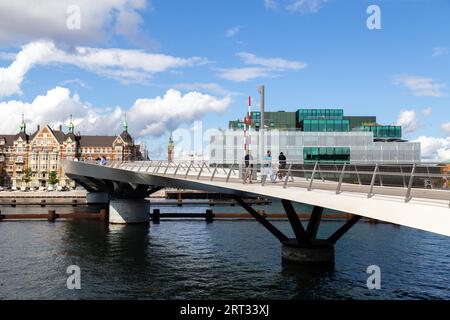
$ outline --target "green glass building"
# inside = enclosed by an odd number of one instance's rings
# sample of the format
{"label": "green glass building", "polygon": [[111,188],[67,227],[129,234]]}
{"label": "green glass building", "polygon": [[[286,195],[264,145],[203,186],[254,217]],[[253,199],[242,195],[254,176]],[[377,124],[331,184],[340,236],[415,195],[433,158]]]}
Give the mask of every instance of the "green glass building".
{"label": "green glass building", "polygon": [[[402,130],[400,126],[378,124],[376,116],[346,116],[343,109],[300,109],[295,112],[280,111],[276,112],[265,112],[265,126],[268,140],[272,146],[267,148],[273,151],[278,150],[282,151],[292,159],[306,163],[311,162],[331,163],[362,162],[378,161],[383,162],[412,162],[420,160],[420,145],[402,140]],[[253,144],[259,138],[257,133],[261,125],[261,112],[251,112],[251,127]],[[243,120],[229,121],[230,134],[239,140],[238,136],[243,132],[244,126]],[[215,150],[220,154],[225,154],[226,159],[231,158],[231,141],[224,141],[225,151]],[[238,147],[236,155],[240,152]],[[258,147],[252,147],[253,151]]]}

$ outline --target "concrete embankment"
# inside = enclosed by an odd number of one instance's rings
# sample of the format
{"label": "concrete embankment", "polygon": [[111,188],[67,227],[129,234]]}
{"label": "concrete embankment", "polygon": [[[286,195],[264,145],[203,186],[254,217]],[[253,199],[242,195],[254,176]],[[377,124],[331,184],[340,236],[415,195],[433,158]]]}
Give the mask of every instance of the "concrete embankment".
{"label": "concrete embankment", "polygon": [[83,190],[75,190],[71,191],[0,191],[0,206],[17,206],[24,205],[28,206],[33,205],[80,205],[87,204],[86,198],[87,192]]}

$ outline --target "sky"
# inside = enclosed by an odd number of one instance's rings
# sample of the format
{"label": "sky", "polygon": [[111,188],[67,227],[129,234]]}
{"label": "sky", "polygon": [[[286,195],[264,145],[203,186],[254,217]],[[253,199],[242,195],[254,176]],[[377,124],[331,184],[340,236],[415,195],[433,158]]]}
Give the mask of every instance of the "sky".
{"label": "sky", "polygon": [[169,132],[178,129],[188,133],[196,129],[227,128],[229,120],[242,119],[247,109],[247,97],[252,96],[255,111],[259,106],[257,86],[266,85],[266,111],[295,111],[300,108],[343,108],[346,115],[376,115],[380,124],[398,124],[403,126],[404,138],[421,142],[423,159],[429,161],[450,160],[450,0],[444,0],[217,0],[108,0],[100,1],[78,0],[0,0],[0,133],[18,133],[21,114],[25,114],[28,130],[32,133],[38,124],[67,125],[71,113],[77,130],[83,134],[119,134],[125,116],[136,141],[145,141],[153,158],[165,158]]}

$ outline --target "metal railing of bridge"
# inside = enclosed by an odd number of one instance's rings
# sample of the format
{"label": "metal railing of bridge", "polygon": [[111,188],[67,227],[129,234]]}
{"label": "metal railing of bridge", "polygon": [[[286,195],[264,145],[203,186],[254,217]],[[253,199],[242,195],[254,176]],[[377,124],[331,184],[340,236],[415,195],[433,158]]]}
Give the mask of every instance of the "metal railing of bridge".
{"label": "metal railing of bridge", "polygon": [[105,165],[112,168],[169,177],[213,182],[258,183],[262,186],[269,185],[279,185],[283,188],[296,187],[301,187],[311,191],[316,189],[325,190],[331,190],[338,194],[345,192],[353,192],[366,193],[368,198],[378,195],[398,196],[403,197],[405,202],[410,202],[413,198],[443,200],[449,201],[450,207],[450,173],[447,166],[437,163],[390,164],[344,163],[334,163],[312,162],[308,163],[292,162],[285,163],[245,161],[238,163],[227,164],[207,161],[138,161],[134,162],[112,161]]}

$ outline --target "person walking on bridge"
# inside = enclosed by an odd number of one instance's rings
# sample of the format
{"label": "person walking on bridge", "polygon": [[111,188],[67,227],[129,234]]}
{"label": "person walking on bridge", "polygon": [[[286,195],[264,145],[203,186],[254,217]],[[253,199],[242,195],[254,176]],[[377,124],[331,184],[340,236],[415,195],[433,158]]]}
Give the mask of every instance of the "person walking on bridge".
{"label": "person walking on bridge", "polygon": [[264,157],[263,170],[262,175],[262,179],[267,179],[265,178],[269,177],[273,183],[276,182],[276,175],[275,177],[273,173],[272,162],[272,157],[271,152],[272,151],[268,150],[266,156]]}
{"label": "person walking on bridge", "polygon": [[249,151],[247,151],[247,153],[244,158],[245,169],[244,178],[244,184],[247,183],[248,180],[250,184],[251,183],[252,183],[253,164],[253,158]]}
{"label": "person walking on bridge", "polygon": [[280,180],[285,176],[286,162],[286,156],[282,153],[284,152],[280,152],[278,159],[279,161],[279,165],[278,176]]}

